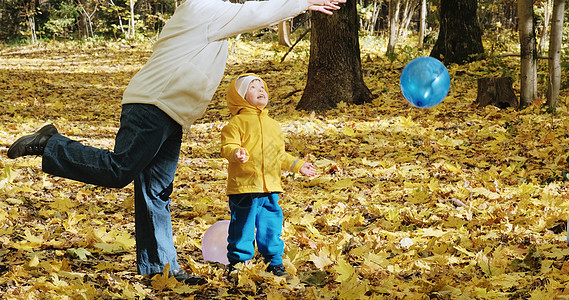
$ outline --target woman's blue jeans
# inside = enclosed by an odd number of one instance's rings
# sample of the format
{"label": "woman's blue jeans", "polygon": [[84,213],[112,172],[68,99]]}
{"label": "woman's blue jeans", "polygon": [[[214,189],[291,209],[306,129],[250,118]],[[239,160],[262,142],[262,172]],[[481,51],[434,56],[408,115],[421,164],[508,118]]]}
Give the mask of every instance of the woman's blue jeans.
{"label": "woman's blue jeans", "polygon": [[255,239],[259,251],[264,258],[265,262],[273,266],[282,264],[284,251],[284,243],[281,238],[283,222],[283,212],[278,204],[279,198],[278,193],[265,193],[263,194],[245,194],[229,195],[229,202],[231,213],[231,217],[228,236],[228,261],[233,264],[253,259],[255,251]]}
{"label": "woman's blue jeans", "polygon": [[170,208],[170,195],[173,189],[173,182],[181,148],[182,127],[165,113],[153,105],[139,104],[125,104],[122,109],[120,128],[116,136],[114,150],[110,151],[87,146],[58,134],[49,139],[42,158],[42,168],[47,173],[95,185],[114,188],[124,187],[134,180],[135,198],[135,221],[138,274],[161,273],[168,262],[171,270],[180,269],[174,244]]}

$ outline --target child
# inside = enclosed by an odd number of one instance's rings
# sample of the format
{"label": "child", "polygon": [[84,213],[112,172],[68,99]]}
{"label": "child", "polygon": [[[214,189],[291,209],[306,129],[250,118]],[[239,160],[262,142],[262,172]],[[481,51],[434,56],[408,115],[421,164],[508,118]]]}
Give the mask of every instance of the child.
{"label": "child", "polygon": [[255,249],[254,244],[256,240],[259,251],[269,265],[267,270],[278,276],[288,276],[283,265],[284,243],[280,237],[283,223],[283,213],[278,203],[279,197],[278,193],[283,192],[281,184],[281,169],[312,176],[317,175],[314,166],[285,152],[283,133],[278,123],[270,117],[265,109],[269,98],[265,82],[253,74],[243,74],[230,83],[227,94],[228,107],[233,116],[229,122],[222,130],[222,156],[229,160],[227,191],[231,213],[231,219],[229,227],[228,246],[229,274],[234,269],[233,265],[253,258]]}

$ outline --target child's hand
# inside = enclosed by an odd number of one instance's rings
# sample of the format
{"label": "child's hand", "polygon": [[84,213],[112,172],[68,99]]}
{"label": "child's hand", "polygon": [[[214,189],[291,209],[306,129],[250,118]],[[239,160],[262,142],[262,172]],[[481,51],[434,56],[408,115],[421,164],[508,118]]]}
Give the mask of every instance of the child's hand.
{"label": "child's hand", "polygon": [[235,157],[239,162],[244,163],[248,160],[247,151],[244,149],[240,149],[235,153]]}
{"label": "child's hand", "polygon": [[316,168],[310,163],[304,163],[300,169],[300,173],[306,176],[311,177],[317,175]]}

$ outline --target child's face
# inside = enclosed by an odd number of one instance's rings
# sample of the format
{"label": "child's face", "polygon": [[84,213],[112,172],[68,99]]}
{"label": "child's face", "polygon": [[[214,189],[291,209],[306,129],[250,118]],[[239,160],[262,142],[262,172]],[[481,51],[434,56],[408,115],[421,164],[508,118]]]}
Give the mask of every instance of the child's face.
{"label": "child's face", "polygon": [[250,104],[260,109],[265,108],[268,103],[268,95],[265,90],[265,86],[261,81],[256,79],[252,81],[249,85],[244,98]]}

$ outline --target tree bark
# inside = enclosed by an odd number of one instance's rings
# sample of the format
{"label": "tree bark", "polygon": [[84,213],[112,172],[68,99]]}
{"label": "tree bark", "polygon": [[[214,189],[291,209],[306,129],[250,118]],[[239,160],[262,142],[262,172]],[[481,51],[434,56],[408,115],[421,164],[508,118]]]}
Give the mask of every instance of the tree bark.
{"label": "tree bark", "polygon": [[397,21],[399,13],[400,5],[399,6],[400,0],[389,0],[389,11],[388,15],[389,25],[389,36],[387,48],[386,55],[389,55],[394,53],[397,42]]}
{"label": "tree bark", "polygon": [[310,53],[307,82],[305,89],[296,109],[310,111],[323,111],[336,107],[341,102],[360,104],[373,100],[373,95],[363,81],[358,34],[359,26],[356,8],[356,1],[347,1],[340,10],[335,12],[332,16],[321,14],[313,14],[311,30]]}
{"label": "tree bark", "polygon": [[393,54],[399,40],[405,40],[407,35],[407,29],[412,18],[418,6],[418,0],[389,0],[389,39],[386,54],[387,55]]}
{"label": "tree bark", "polygon": [[291,29],[291,24],[292,20],[288,18],[288,20],[281,21],[278,25],[278,30],[279,44],[285,46],[289,47],[292,45],[290,41]]}
{"label": "tree bark", "polygon": [[27,18],[27,22],[30,32],[30,44],[35,45],[37,41],[36,20],[35,21],[36,9],[36,3],[34,0],[27,4],[30,4],[25,6],[25,14]]}
{"label": "tree bark", "polygon": [[518,108],[518,100],[512,87],[513,81],[511,77],[501,77],[495,78],[489,77],[491,78],[482,78],[478,79],[478,93],[476,103],[482,107],[489,105],[491,105],[502,108],[511,107]]}
{"label": "tree bark", "polygon": [[536,39],[534,24],[533,0],[518,0],[519,30],[521,54],[521,69],[520,102],[520,107],[528,107],[537,97],[537,62]]}
{"label": "tree bark", "polygon": [[135,4],[136,0],[129,0],[130,12],[129,27],[127,39],[134,39],[136,34],[135,21]]}
{"label": "tree bark", "polygon": [[419,34],[418,47],[419,49],[423,49],[426,30],[425,25],[426,27],[426,21],[427,9],[426,0],[421,0],[420,17]]}
{"label": "tree bark", "polygon": [[558,104],[559,93],[560,89],[561,75],[560,54],[562,45],[562,41],[564,14],[565,0],[555,0],[553,10],[550,39],[548,67],[549,67],[549,76],[547,94],[547,104],[555,108]]}
{"label": "tree bark", "polygon": [[407,0],[405,1],[404,2],[404,7],[402,11],[403,12],[400,16],[399,27],[399,31],[398,36],[403,38],[401,39],[405,41],[407,37],[408,28],[411,21],[416,11],[419,6],[419,4],[418,0]]}
{"label": "tree bark", "polygon": [[431,52],[430,56],[441,60],[446,64],[454,63],[461,64],[475,60],[477,55],[484,54],[484,50],[482,42],[482,31],[479,26],[477,14],[477,0],[441,0],[440,11],[440,30],[438,38]]}
{"label": "tree bark", "polygon": [[543,3],[544,15],[544,20],[541,33],[540,40],[537,51],[538,53],[542,53],[542,51],[545,47],[546,40],[549,35],[549,25],[551,18],[552,11],[551,13],[552,0],[547,0]]}
{"label": "tree bark", "polygon": [[[97,11],[98,7],[98,2],[95,2],[94,5],[89,5],[94,3],[87,2],[83,3],[81,1],[77,1],[77,5],[79,9],[80,15],[78,30],[81,37],[85,38],[94,37],[92,18]],[[90,14],[85,7],[89,7],[92,11]]]}

